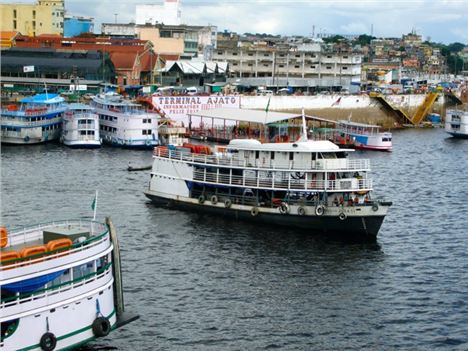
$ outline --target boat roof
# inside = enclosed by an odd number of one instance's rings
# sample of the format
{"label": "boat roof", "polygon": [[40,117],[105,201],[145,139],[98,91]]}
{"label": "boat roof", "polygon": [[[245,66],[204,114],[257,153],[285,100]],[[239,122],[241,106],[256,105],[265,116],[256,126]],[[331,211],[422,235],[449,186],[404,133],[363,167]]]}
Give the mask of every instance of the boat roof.
{"label": "boat roof", "polygon": [[263,144],[259,141],[255,139],[232,139],[226,148],[231,149],[257,151],[293,152],[304,152],[308,153],[313,152],[338,152],[336,151],[350,152],[355,151],[352,149],[342,149],[333,143],[327,140],[315,141],[311,140],[305,141],[301,141],[290,143],[265,143]]}
{"label": "boat roof", "polygon": [[79,110],[94,110],[94,108],[88,105],[81,103],[71,103],[68,105],[68,109]]}
{"label": "boat roof", "polygon": [[126,99],[122,96],[118,94],[110,94],[106,93],[104,94],[100,94],[92,97],[93,100],[102,104],[117,106],[125,106],[142,107],[142,105],[138,104]]}
{"label": "boat roof", "polygon": [[63,102],[66,100],[58,94],[54,94],[44,93],[42,94],[38,94],[28,97],[24,98],[19,102],[24,103],[41,103],[46,104]]}
{"label": "boat roof", "polygon": [[360,123],[344,120],[339,120],[339,123],[342,124],[355,127],[372,128],[381,128],[380,126],[376,125],[372,125],[368,124]]}
{"label": "boat roof", "polygon": [[232,108],[215,108],[207,110],[197,112],[189,114],[193,116],[239,121],[244,122],[249,122],[263,124],[267,124],[287,120],[293,118],[301,117],[301,114],[286,113],[280,112],[273,112],[269,111],[248,109]]}

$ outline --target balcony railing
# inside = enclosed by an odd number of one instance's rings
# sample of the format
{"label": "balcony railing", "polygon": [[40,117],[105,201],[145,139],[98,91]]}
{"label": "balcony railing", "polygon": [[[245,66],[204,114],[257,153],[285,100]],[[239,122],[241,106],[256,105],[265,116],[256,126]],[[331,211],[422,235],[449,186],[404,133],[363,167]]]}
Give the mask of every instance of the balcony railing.
{"label": "balcony railing", "polygon": [[370,161],[367,159],[321,159],[314,161],[283,161],[266,159],[240,158],[236,154],[226,153],[221,153],[214,155],[197,154],[162,148],[156,148],[154,151],[154,156],[183,161],[197,164],[210,166],[215,165],[230,167],[261,169],[299,170],[304,171],[314,170],[321,171],[355,171],[360,170],[365,171],[370,170]]}
{"label": "balcony railing", "polygon": [[217,184],[228,185],[238,187],[244,187],[285,190],[294,191],[319,191],[352,192],[363,192],[372,190],[372,179],[366,179],[350,178],[334,180],[314,180],[310,174],[303,175],[304,179],[293,179],[290,175],[287,179],[264,174],[261,171],[256,174],[253,170],[251,174],[245,174],[242,176],[212,172],[208,172],[205,168],[204,170],[194,170],[194,180],[210,184]]}

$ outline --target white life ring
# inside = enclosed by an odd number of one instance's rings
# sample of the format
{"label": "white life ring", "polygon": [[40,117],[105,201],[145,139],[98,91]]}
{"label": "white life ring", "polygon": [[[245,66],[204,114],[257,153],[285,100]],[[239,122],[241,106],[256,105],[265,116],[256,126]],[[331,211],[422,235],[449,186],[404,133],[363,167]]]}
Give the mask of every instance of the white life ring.
{"label": "white life ring", "polygon": [[148,146],[152,145],[151,144],[151,140],[150,139],[146,139],[145,144]]}
{"label": "white life ring", "polygon": [[343,212],[342,211],[339,215],[339,219],[341,220],[345,220],[347,217],[347,215]]}
{"label": "white life ring", "polygon": [[253,206],[250,212],[253,217],[257,216],[259,212],[258,208],[254,206],[254,208]]}
{"label": "white life ring", "polygon": [[232,204],[232,201],[230,199],[226,199],[224,202],[224,206],[227,208],[230,208]]}
{"label": "white life ring", "polygon": [[290,209],[289,210],[289,206],[286,202],[282,202],[279,207],[279,210],[281,214],[285,214],[289,213]]}
{"label": "white life ring", "polygon": [[325,210],[325,209],[323,205],[320,205],[316,206],[315,210],[315,214],[318,216],[322,216],[324,214]]}
{"label": "white life ring", "polygon": [[378,211],[379,207],[377,203],[375,203],[372,205],[372,209],[374,212]]}
{"label": "white life ring", "polygon": [[297,211],[299,215],[304,216],[306,214],[306,210],[303,206],[299,206]]}

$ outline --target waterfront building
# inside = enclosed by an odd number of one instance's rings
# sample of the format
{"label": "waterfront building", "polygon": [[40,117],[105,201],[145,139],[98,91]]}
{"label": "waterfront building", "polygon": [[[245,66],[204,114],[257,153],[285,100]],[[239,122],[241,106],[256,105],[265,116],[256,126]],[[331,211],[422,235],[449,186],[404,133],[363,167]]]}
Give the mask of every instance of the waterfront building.
{"label": "waterfront building", "polygon": [[211,59],[213,50],[217,47],[217,26],[170,25],[157,23],[153,24],[147,23],[142,25],[131,23],[126,24],[104,23],[101,26],[102,35],[123,38],[137,38],[141,40],[148,40],[153,44],[155,52],[160,55],[176,55],[181,58],[189,58],[203,56],[206,61]]}
{"label": "waterfront building", "polygon": [[17,31],[25,35],[34,36],[44,34],[57,34],[62,35],[64,27],[64,0],[39,0],[34,4],[14,3],[4,4],[0,4],[0,30],[5,31]]}
{"label": "waterfront building", "polygon": [[3,88],[14,90],[23,90],[34,89],[41,92],[44,88],[44,84],[47,84],[49,91],[55,90],[60,91],[64,90],[68,91],[73,87],[79,87],[85,90],[97,90],[102,81],[114,81],[115,74],[115,70],[114,66],[107,56],[102,57],[103,53],[95,50],[60,50],[53,48],[36,48],[14,47],[7,50],[2,50],[2,56],[1,79],[4,84]]}
{"label": "waterfront building", "polygon": [[[158,57],[154,54],[152,45],[148,41],[133,39],[113,39],[101,37],[85,36],[66,38],[58,36],[40,36],[34,37],[22,36],[16,38],[16,48],[28,48],[33,56],[35,51],[47,50],[51,51],[58,50],[65,55],[73,54],[75,58],[80,55],[85,56],[87,51],[95,51],[99,52],[99,57],[101,61],[96,64],[90,63],[91,66],[96,65],[103,67],[99,78],[104,81],[122,85],[137,85],[149,83],[153,77],[154,69],[157,65]],[[43,78],[61,78],[60,76],[70,79],[70,71],[76,68],[70,62],[67,67],[63,67],[64,71],[54,71],[51,77],[46,76]],[[96,76],[96,72],[91,67],[89,72],[78,72],[72,76],[82,79],[91,74]],[[24,66],[30,65],[34,65],[34,61],[24,59]],[[112,66],[112,70],[108,70],[109,65],[104,61],[109,60]],[[31,77],[31,74],[24,76]],[[21,75],[21,71],[16,73]]]}
{"label": "waterfront building", "polygon": [[[222,62],[187,60],[181,60],[177,61],[166,61],[165,67],[160,70],[161,76],[161,85],[167,86],[180,85],[187,87],[194,86],[202,87],[206,84],[210,84],[216,82],[226,82],[229,71],[229,66],[227,62]],[[204,88],[200,88],[201,91]]]}
{"label": "waterfront building", "polygon": [[64,19],[64,37],[69,37],[78,36],[83,33],[92,33],[94,30],[94,17],[74,16],[70,16],[66,15]]}
{"label": "waterfront building", "polygon": [[289,41],[283,38],[257,38],[256,40],[240,38],[236,35],[231,36],[221,35],[218,39],[218,46],[213,55],[213,61],[225,61],[229,63],[233,79],[244,85],[257,86],[264,86],[274,88],[293,87],[300,89],[336,88],[347,87],[353,84],[360,84],[362,54],[349,45],[328,45],[319,40],[310,39],[299,41]]}

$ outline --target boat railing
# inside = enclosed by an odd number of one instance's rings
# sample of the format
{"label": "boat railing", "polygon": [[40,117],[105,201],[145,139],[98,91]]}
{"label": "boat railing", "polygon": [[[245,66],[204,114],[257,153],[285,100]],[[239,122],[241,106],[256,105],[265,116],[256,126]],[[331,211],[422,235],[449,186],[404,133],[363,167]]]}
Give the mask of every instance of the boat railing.
{"label": "boat railing", "polygon": [[[38,224],[34,226],[26,228],[20,231],[15,231],[8,235],[8,244],[5,249],[19,245],[23,245],[39,241],[43,241],[44,230],[54,227],[79,226],[89,231],[89,237],[82,241],[74,243],[67,251],[67,255],[84,251],[110,240],[107,226],[102,223],[92,221],[76,220],[69,221],[62,221],[43,224]],[[43,254],[33,255],[12,260],[9,264],[0,264],[0,271],[37,263],[63,256],[63,251],[54,251]]]}
{"label": "boat railing", "polygon": [[[42,122],[43,123],[50,123],[55,121],[59,121],[63,118],[61,116],[57,116],[52,118],[33,121],[28,121],[25,119],[20,122],[18,118],[9,116],[2,116],[1,123],[6,126],[13,125],[15,126],[21,123],[21,126],[40,126]],[[26,116],[29,117],[35,117],[33,116]]]}
{"label": "boat railing", "polygon": [[281,169],[308,170],[348,170],[352,171],[357,170],[370,170],[370,163],[369,159],[322,159],[315,161],[306,162],[302,161],[284,161],[246,158],[241,158],[234,154],[225,152],[212,155],[184,152],[168,149],[164,147],[159,147],[154,150],[154,156],[189,162],[208,166],[215,165],[235,167],[246,168]]}
{"label": "boat railing", "polygon": [[239,187],[244,187],[282,190],[286,189],[292,191],[330,191],[351,192],[372,191],[372,179],[365,179],[351,178],[332,180],[320,180],[312,179],[311,174],[299,175],[305,177],[302,179],[294,179],[284,173],[289,178],[281,177],[276,177],[272,175],[266,176],[252,171],[253,174],[236,175],[228,174],[224,174],[217,172],[208,172],[206,168],[204,170],[194,170],[193,180],[209,184],[218,184]]}
{"label": "boat railing", "polygon": [[75,279],[58,284],[51,285],[43,289],[37,290],[33,292],[19,294],[1,299],[1,308],[5,308],[20,304],[22,304],[43,298],[50,298],[55,295],[62,293],[69,290],[78,288],[85,285],[102,279],[107,276],[112,277],[112,261],[107,264],[95,272],[92,272]]}

